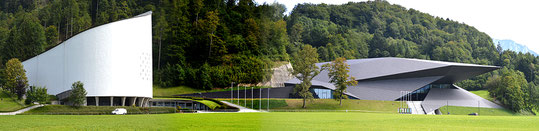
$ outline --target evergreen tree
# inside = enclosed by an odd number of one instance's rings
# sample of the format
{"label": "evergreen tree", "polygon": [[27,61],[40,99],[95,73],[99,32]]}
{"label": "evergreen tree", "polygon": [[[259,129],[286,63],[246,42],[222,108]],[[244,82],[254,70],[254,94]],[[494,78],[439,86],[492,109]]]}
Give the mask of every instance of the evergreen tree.
{"label": "evergreen tree", "polygon": [[57,42],[59,35],[60,34],[56,31],[58,31],[56,27],[57,26],[52,25],[48,27],[45,30],[45,34],[47,41],[47,48],[49,48],[54,46],[59,42]]}

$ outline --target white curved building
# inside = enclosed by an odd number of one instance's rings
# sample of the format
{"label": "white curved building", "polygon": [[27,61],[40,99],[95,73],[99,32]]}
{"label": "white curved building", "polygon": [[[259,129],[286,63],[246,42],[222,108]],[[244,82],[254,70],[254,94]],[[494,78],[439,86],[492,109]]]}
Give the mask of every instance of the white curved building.
{"label": "white curved building", "polygon": [[87,92],[87,105],[106,106],[112,106],[133,105],[142,106],[147,105],[148,100],[152,98],[152,24],[151,11],[132,18],[122,20],[103,25],[87,30],[76,35],[57,46],[39,55],[23,62],[29,82],[30,86],[42,86],[48,88],[48,94],[57,95],[62,99],[68,94],[72,84],[77,81],[82,81]]}

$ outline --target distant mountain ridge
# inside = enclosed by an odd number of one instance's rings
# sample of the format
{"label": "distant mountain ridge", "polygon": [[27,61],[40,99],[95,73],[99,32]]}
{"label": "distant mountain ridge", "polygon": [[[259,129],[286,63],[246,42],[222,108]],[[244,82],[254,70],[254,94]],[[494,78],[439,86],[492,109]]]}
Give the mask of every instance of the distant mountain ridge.
{"label": "distant mountain ridge", "polygon": [[515,42],[515,41],[508,39],[501,40],[497,39],[493,39],[493,43],[494,43],[496,47],[499,43],[503,50],[509,50],[517,52],[525,53],[529,53],[528,52],[534,55],[534,56],[538,56],[538,54],[532,50],[530,49],[526,46]]}

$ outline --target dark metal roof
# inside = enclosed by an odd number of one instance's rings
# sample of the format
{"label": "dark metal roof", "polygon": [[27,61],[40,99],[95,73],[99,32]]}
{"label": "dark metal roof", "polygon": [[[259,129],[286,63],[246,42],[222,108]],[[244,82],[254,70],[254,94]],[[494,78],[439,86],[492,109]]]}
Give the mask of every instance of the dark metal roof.
{"label": "dark metal roof", "polygon": [[[491,71],[500,68],[496,66],[469,64],[448,62],[425,60],[405,58],[384,57],[382,58],[356,59],[346,61],[349,66],[350,64],[350,70],[349,74],[354,77],[358,80],[374,80],[387,79],[406,78],[415,77],[438,76],[445,76],[449,73],[460,70],[466,70],[466,72],[473,72],[466,74],[450,74],[451,77],[459,77],[453,80],[462,80],[460,78],[464,78],[466,79],[473,76]],[[323,81],[329,81],[329,79],[327,70],[323,70],[319,75],[314,78],[314,80]],[[330,62],[325,62],[323,63],[318,63],[315,65],[320,66]]]}
{"label": "dark metal roof", "polygon": [[[478,75],[498,69],[500,67],[493,66],[470,64],[448,62],[425,60],[405,58],[384,57],[382,58],[356,59],[346,61],[346,63],[350,65],[350,76],[355,77],[358,82],[358,86],[348,87],[347,91],[349,95],[360,99],[375,100],[395,100],[401,97],[400,91],[413,91],[431,83],[436,84],[452,84],[469,78]],[[312,81],[313,86],[320,86],[335,90],[335,86],[329,82],[328,71],[325,70],[320,72]],[[284,83],[289,84],[296,84],[301,82],[295,78]],[[316,63],[318,67],[330,62],[326,62],[322,63]]]}
{"label": "dark metal roof", "polygon": [[461,88],[457,86],[453,85],[456,88],[431,88],[425,99],[422,103],[423,109],[428,113],[447,105],[452,106],[478,107],[478,106],[482,107],[493,108],[504,108],[492,102],[482,98]]}

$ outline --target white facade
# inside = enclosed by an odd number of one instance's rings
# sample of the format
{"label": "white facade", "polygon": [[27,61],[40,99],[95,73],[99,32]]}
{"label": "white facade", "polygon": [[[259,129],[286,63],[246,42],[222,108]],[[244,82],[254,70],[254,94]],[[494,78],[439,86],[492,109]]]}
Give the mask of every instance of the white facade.
{"label": "white facade", "polygon": [[152,98],[152,24],[151,11],[133,18],[123,20],[99,26],[80,33],[65,41],[61,44],[37,56],[23,62],[29,82],[29,86],[42,86],[48,88],[48,94],[55,95],[70,89],[72,84],[77,81],[82,81],[87,92],[87,97],[133,97]]}

